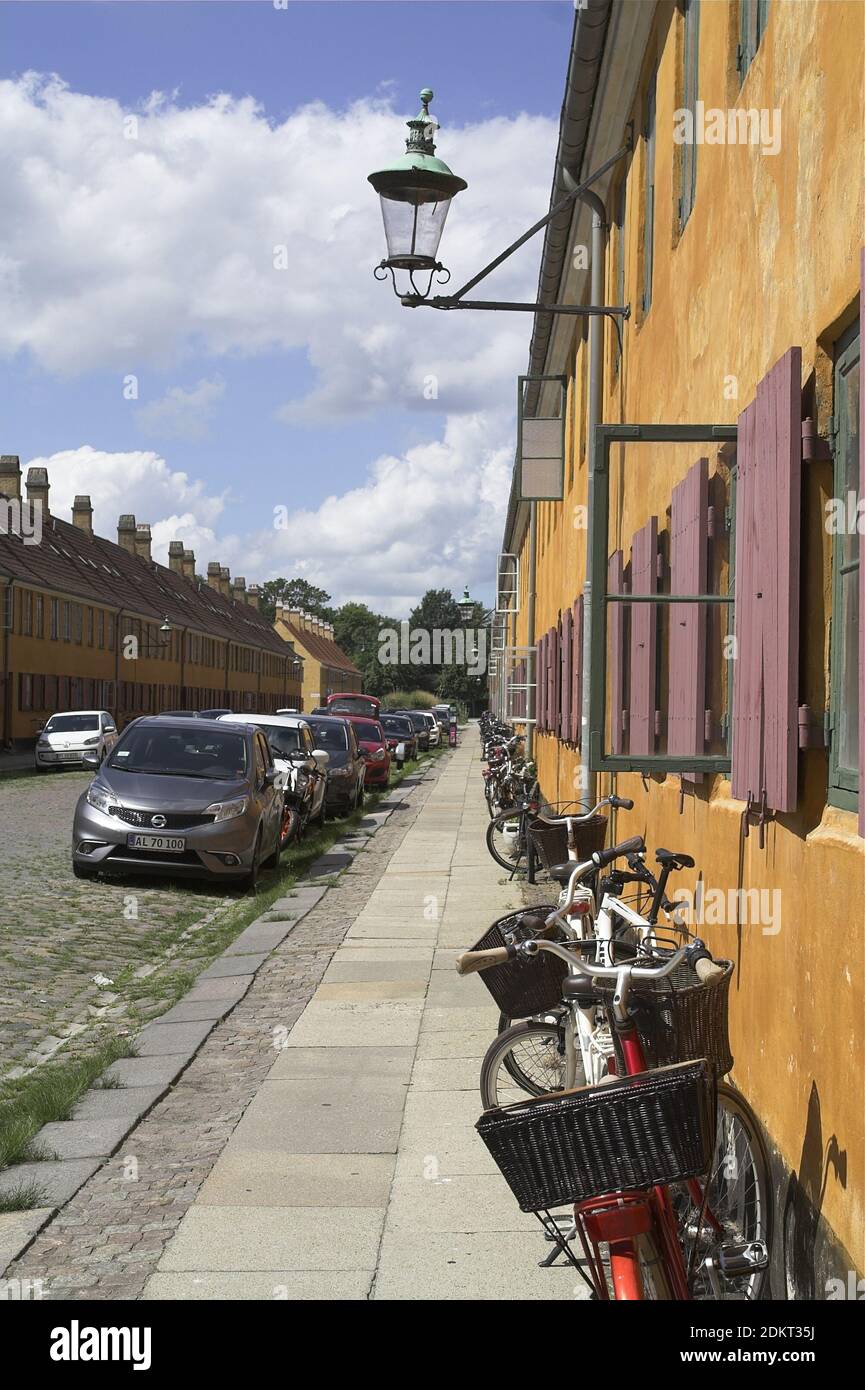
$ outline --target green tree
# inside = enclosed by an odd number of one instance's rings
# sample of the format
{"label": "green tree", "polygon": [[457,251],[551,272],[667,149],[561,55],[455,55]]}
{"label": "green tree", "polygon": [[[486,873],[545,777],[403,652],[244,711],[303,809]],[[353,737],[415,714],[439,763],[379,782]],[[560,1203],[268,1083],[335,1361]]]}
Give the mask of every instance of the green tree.
{"label": "green tree", "polygon": [[335,610],[328,606],[331,596],[322,588],[313,585],[303,578],[296,578],[289,580],[282,577],[265,582],[262,586],[261,610],[271,622],[275,621],[277,600],[290,609],[310,613],[328,622],[334,621]]}

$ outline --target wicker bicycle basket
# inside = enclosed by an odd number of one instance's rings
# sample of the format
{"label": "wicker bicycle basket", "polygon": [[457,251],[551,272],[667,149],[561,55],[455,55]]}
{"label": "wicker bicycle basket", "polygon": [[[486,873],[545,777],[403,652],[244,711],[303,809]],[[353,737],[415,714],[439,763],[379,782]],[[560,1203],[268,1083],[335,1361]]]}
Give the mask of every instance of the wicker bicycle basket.
{"label": "wicker bicycle basket", "polygon": [[[537,855],[546,870],[564,862],[568,859],[567,827],[563,825],[549,826],[539,819],[535,819],[529,825],[528,832]],[[587,860],[591,854],[603,848],[607,829],[607,817],[597,815],[575,826],[577,860]]]}
{"label": "wicker bicycle basket", "polygon": [[714,1072],[703,1060],[625,1077],[616,1082],[533,1099],[485,1112],[475,1126],[523,1212],[537,1211],[610,1194],[669,1184],[706,1173],[714,1150],[716,1090]]}
{"label": "wicker bicycle basket", "polygon": [[[666,978],[658,980],[632,980],[627,1008],[634,1019],[649,1067],[663,1067],[700,1058],[707,1058],[718,1077],[730,1071],[733,1065],[728,1029],[728,1009],[729,989],[734,967],[731,961],[719,961],[726,968],[723,976],[704,984],[690,965],[683,962]],[[598,992],[607,1003],[611,1003],[615,982],[597,979],[595,983]],[[617,1058],[623,1071],[620,1047],[614,1030]]]}
{"label": "wicker bicycle basket", "polygon": [[[562,1001],[562,983],[568,968],[565,962],[547,951],[540,951],[533,957],[517,956],[514,960],[482,972],[481,978],[501,1011],[510,1018],[524,1018],[547,1011]],[[532,938],[537,934],[532,928],[523,926],[523,921],[530,910],[523,910],[497,919],[471,950],[483,950],[496,948]],[[546,904],[531,908],[529,914],[544,919],[556,909],[556,905]],[[565,935],[557,930],[550,940],[563,940]]]}

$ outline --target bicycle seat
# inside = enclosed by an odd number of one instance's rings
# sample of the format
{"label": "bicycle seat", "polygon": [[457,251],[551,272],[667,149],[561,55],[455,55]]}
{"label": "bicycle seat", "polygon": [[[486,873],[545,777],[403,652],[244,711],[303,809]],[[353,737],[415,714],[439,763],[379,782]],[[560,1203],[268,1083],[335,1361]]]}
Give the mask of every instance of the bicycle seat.
{"label": "bicycle seat", "polygon": [[577,864],[578,860],[569,860],[565,862],[551,867],[548,870],[549,875],[562,886],[566,885],[570,880],[571,875]]}
{"label": "bicycle seat", "polygon": [[673,868],[681,869],[684,868],[693,868],[695,864],[694,859],[689,855],[682,853],[675,853],[660,847],[656,852],[656,858],[657,862],[665,866],[669,864]]}

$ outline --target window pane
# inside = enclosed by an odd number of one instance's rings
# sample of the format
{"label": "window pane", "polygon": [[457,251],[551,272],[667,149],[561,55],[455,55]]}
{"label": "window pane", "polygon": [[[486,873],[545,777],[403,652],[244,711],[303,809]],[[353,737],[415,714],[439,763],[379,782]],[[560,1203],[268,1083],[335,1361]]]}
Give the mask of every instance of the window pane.
{"label": "window pane", "polygon": [[840,647],[839,695],[838,710],[839,764],[842,769],[853,772],[858,768],[858,625],[859,621],[858,586],[858,567],[843,574],[841,581],[841,611],[839,616],[842,632]]}

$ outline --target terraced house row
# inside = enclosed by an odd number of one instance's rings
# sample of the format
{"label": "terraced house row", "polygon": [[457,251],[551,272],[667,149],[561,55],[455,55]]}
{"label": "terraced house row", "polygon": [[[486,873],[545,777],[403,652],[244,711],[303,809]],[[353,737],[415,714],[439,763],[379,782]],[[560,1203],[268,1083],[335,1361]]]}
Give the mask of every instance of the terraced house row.
{"label": "terraced house row", "polygon": [[737,1083],[761,1117],[772,1156],[779,1218],[775,1286],[799,1298],[824,1298],[829,1277],[865,1267],[863,984],[865,977],[865,647],[860,552],[865,485],[860,352],[865,280],[863,249],[863,71],[865,8],[858,0],[658,0],[585,0],[575,19],[551,205],[611,160],[609,170],[547,226],[537,299],[546,304],[629,306],[628,318],[537,314],[522,398],[521,437],[502,548],[496,698],[506,717],[528,717],[543,794],[559,805],[613,787],[636,807],[618,816],[611,838],[642,832],[648,845],[690,851],[698,864],[676,882],[695,896],[698,934],[737,966],[730,1007]]}
{"label": "terraced house row", "polygon": [[106,708],[122,725],[137,716],[167,709],[227,708],[271,712],[280,707],[300,707],[303,677],[302,660],[291,642],[278,635],[259,608],[260,590],[215,561],[208,563],[206,581],[196,576],[195,555],[179,541],[170,542],[168,567],[151,559],[151,528],[130,514],[119,517],[116,543],[93,534],[90,497],[76,496],[71,523],[51,513],[47,470],[33,466],[27,473],[25,497],[21,496],[21,469],[17,455],[0,459],[0,613],[0,731],[5,746],[28,743],[49,714],[63,708]]}

